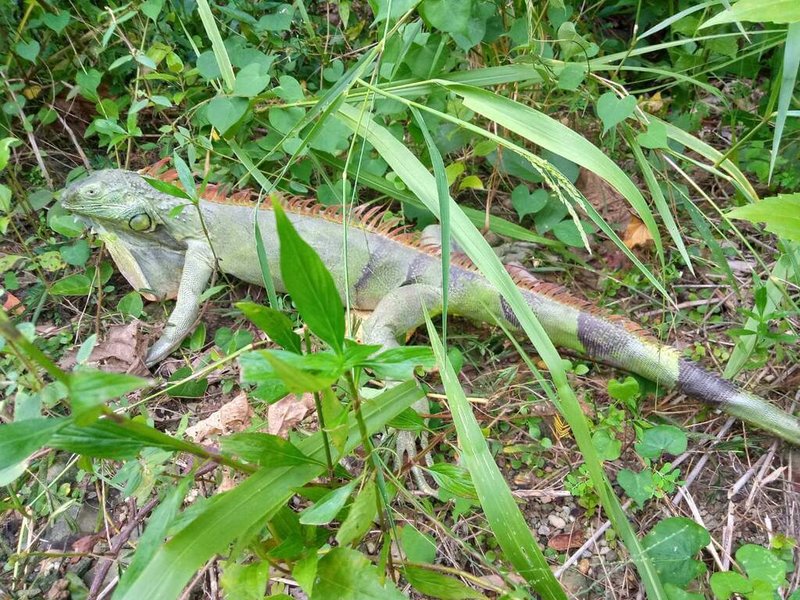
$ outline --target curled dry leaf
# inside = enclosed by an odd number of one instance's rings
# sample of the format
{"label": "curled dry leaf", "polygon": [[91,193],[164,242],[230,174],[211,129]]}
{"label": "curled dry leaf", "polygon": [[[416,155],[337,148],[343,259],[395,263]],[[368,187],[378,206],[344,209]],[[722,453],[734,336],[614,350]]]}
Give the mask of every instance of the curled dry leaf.
{"label": "curled dry leaf", "polygon": [[252,411],[245,393],[240,393],[214,413],[187,429],[186,433],[193,441],[198,442],[210,437],[233,433],[242,431],[249,426],[252,415]]}
{"label": "curled dry leaf", "polygon": [[314,399],[312,394],[307,393],[300,396],[291,394],[269,406],[267,420],[268,421],[268,433],[286,438],[290,429],[303,420],[306,416],[314,407]]}
{"label": "curled dry leaf", "polygon": [[568,533],[558,534],[552,537],[548,541],[548,547],[559,552],[563,552],[581,547],[585,541],[582,531],[576,530]]}
{"label": "curled dry leaf", "polygon": [[603,179],[594,173],[585,169],[581,169],[576,185],[578,189],[606,222],[621,229],[626,227],[632,217],[629,205],[625,198],[620,194]]}
{"label": "curled dry leaf", "polygon": [[652,237],[649,231],[642,221],[635,217],[632,216],[623,236],[623,242],[630,250],[640,246],[645,246],[652,241]]}
{"label": "curled dry leaf", "polygon": [[[104,339],[95,346],[87,361],[87,365],[109,372],[114,372],[145,376],[149,376],[150,372],[144,363],[144,357],[146,353],[147,341],[141,333],[139,321],[135,320],[126,325],[111,326]],[[59,364],[63,369],[71,369],[75,364],[77,349],[65,355]]]}

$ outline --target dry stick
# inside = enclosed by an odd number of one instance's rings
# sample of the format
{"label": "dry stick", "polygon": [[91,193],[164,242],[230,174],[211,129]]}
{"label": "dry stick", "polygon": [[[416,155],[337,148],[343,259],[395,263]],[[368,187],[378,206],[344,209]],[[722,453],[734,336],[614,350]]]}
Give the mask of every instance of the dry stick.
{"label": "dry stick", "polygon": [[[688,488],[701,473],[709,459],[710,454],[706,452],[701,457],[697,464],[690,472],[687,476],[685,481],[672,501],[673,505],[677,506],[684,497],[685,492]],[[717,434],[717,438],[709,448],[709,450],[713,448],[729,430],[735,422],[734,418],[730,417],[724,424]],[[680,459],[681,463],[683,457],[678,457],[680,458],[672,463],[676,467]],[[685,457],[688,453],[684,453]]]}
{"label": "dry stick", "polygon": [[188,600],[194,588],[200,580],[204,577],[206,572],[211,568],[217,559],[217,556],[212,557],[196,575],[190,583],[186,588],[179,598],[179,600]]}
{"label": "dry stick", "polygon": [[[687,489],[684,494],[684,499],[695,521],[701,525],[704,529],[708,529],[705,524],[697,506]],[[706,547],[706,549],[712,556],[714,560],[720,569],[720,570],[724,570],[723,563],[713,544],[714,540],[712,539]]]}
{"label": "dry stick", "polygon": [[56,115],[59,121],[67,133],[82,161],[87,171],[91,171],[91,165],[87,157],[82,148],[79,144],[73,131],[62,116],[59,113],[51,103],[50,107]]}
{"label": "dry stick", "polygon": [[111,567],[124,546],[136,528],[140,525],[142,520],[156,507],[159,502],[158,496],[150,500],[120,532],[115,538],[113,545],[110,552],[112,556],[101,559],[100,563],[90,588],[87,600],[98,600],[100,589]]}
{"label": "dry stick", "polygon": [[745,504],[745,510],[749,510],[751,507],[756,493],[765,479],[765,473],[772,463],[778,443],[777,440],[773,442],[764,458],[763,463],[759,469]]}

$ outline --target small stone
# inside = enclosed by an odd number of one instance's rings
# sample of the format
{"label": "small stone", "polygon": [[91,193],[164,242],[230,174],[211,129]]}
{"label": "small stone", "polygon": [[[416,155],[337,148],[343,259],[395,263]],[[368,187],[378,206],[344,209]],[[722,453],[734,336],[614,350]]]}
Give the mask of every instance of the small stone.
{"label": "small stone", "polygon": [[554,514],[548,515],[548,522],[556,529],[564,529],[566,526],[566,522],[564,518]]}
{"label": "small stone", "polygon": [[542,524],[537,530],[538,534],[545,536],[549,535],[551,533],[551,529],[546,524]]}
{"label": "small stone", "polygon": [[579,561],[577,567],[580,573],[584,575],[588,574],[591,565],[588,559],[584,558]]}

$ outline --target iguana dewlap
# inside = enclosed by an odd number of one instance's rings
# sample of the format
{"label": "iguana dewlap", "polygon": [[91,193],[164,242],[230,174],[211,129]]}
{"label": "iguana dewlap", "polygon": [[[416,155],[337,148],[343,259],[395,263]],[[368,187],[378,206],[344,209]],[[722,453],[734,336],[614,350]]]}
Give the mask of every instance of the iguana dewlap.
{"label": "iguana dewlap", "polygon": [[[134,287],[157,298],[177,297],[164,333],[147,354],[148,366],[165,358],[189,333],[199,313],[200,299],[215,269],[254,284],[263,285],[254,236],[254,211],[257,215],[276,290],[284,291],[280,275],[278,238],[269,201],[256,208],[248,191],[226,196],[218,186],[208,186],[198,205],[155,190],[140,174],[121,170],[103,170],[63,191],[62,206],[90,223],[103,236],[119,269]],[[287,202],[287,214],[300,235],[313,247],[327,266],[343,296],[346,286],[352,307],[374,311],[363,327],[364,342],[393,347],[405,332],[424,323],[424,311],[435,314],[442,309],[442,281],[439,249],[416,241],[392,223],[386,223],[377,209],[362,211],[348,221],[347,262],[342,248],[343,226],[338,210],[302,201]],[[508,268],[553,343],[642,376],[701,400],[796,444],[800,444],[800,423],[795,417],[681,357],[677,350],[663,345],[627,321],[605,316],[554,286],[535,280],[519,268]],[[449,272],[449,313],[488,323],[501,322],[514,329],[519,324],[501,295],[465,261],[455,260]]]}

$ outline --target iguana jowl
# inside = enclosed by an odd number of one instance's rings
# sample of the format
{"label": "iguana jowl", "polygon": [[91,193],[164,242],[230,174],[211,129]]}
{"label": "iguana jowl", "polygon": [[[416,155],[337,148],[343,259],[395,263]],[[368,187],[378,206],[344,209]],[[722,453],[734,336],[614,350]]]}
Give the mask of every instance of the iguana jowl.
{"label": "iguana jowl", "polygon": [[[165,358],[189,332],[199,312],[200,299],[215,269],[251,283],[263,285],[254,236],[253,218],[256,209],[275,288],[284,291],[280,275],[278,237],[269,201],[256,208],[248,191],[227,195],[219,186],[207,186],[197,207],[173,196],[156,190],[138,173],[121,170],[103,170],[69,187],[62,194],[62,206],[93,226],[103,238],[121,272],[133,286],[151,298],[177,298],[162,337],[151,347],[146,360],[149,366]],[[377,210],[362,212],[348,224],[347,262],[342,249],[342,218],[337,211],[302,201],[287,202],[287,214],[300,235],[314,248],[332,274],[342,296],[347,282],[350,301],[355,308],[374,311],[363,325],[364,342],[396,347],[398,338],[424,322],[424,311],[434,314],[442,310],[442,283],[440,250],[429,243],[415,242],[411,236],[384,222]],[[800,420],[680,356],[676,349],[663,345],[626,320],[606,316],[554,286],[538,281],[519,268],[508,268],[553,343],[645,377],[714,406],[796,444],[800,444]],[[456,259],[449,273],[449,313],[479,321],[517,327],[517,320],[500,294],[471,266]],[[151,177],[159,175],[155,167],[142,173]],[[174,172],[160,178],[176,180]]]}

